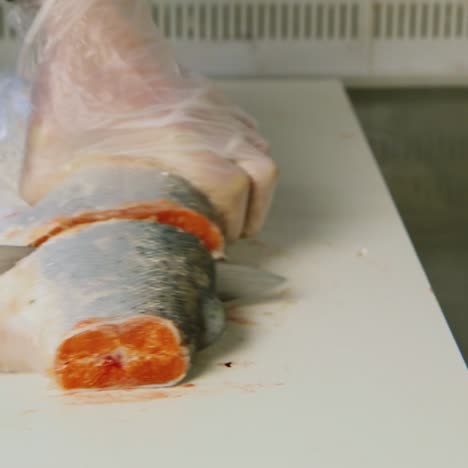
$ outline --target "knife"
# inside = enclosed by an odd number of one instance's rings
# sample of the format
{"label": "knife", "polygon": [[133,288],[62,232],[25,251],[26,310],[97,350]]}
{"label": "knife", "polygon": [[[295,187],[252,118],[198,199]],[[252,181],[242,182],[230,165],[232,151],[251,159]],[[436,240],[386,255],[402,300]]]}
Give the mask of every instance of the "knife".
{"label": "knife", "polygon": [[[218,294],[221,300],[225,301],[229,301],[241,298],[244,299],[262,296],[267,292],[280,286],[287,281],[283,277],[249,266],[234,264],[224,261],[216,262],[216,278]],[[21,260],[35,251],[35,247],[15,246],[0,246],[0,274],[4,273],[11,269]]]}
{"label": "knife", "polygon": [[31,254],[35,249],[34,247],[14,246],[0,246],[0,274],[4,273],[9,270],[15,266],[17,262]]}

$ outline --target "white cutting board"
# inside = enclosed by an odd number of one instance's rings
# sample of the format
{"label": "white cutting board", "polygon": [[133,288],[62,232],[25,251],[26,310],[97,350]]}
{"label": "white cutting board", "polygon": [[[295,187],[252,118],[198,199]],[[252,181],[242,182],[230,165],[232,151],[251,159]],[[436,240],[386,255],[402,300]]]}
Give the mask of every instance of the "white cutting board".
{"label": "white cutting board", "polygon": [[48,382],[36,376],[0,376],[0,464],[6,468],[116,468],[138,466],[162,467],[379,468],[466,468],[468,457],[468,374],[340,84],[333,82],[225,82],[224,88],[259,119],[282,169],[282,177],[271,219],[260,241],[237,246],[235,257],[260,264],[289,278],[288,289],[273,302],[234,311],[225,337],[201,356],[190,387],[169,390],[66,397],[48,394]]}

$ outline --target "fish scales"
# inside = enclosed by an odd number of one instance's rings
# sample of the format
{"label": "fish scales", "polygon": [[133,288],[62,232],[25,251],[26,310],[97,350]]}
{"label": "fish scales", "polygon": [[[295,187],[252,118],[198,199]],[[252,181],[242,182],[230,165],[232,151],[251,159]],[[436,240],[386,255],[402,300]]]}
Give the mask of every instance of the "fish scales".
{"label": "fish scales", "polygon": [[38,245],[37,249],[0,278],[0,370],[48,372],[62,388],[100,388],[151,385],[163,386],[176,384],[187,375],[195,351],[216,341],[225,328],[224,307],[216,295],[215,262],[216,251],[223,247],[222,223],[208,199],[182,178],[151,168],[110,165],[83,169],[73,174],[35,206],[0,223],[0,243],[17,245]]}
{"label": "fish scales", "polygon": [[151,168],[120,166],[86,168],[73,174],[32,208],[19,214],[14,218],[0,221],[0,241],[6,245],[32,245],[43,242],[51,233],[55,233],[64,227],[69,228],[76,224],[116,218],[136,219],[152,218],[157,221],[178,226],[199,236],[207,236],[206,240],[208,248],[220,254],[223,249],[222,221],[208,199],[182,178]]}
{"label": "fish scales", "polygon": [[[154,317],[171,323],[173,328],[169,327],[179,343],[177,352],[186,358],[186,365],[166,382],[160,380],[156,371],[153,380],[150,375],[140,379],[132,374],[130,354],[137,353],[142,360],[164,356],[167,351],[161,341],[157,355],[145,344],[140,346],[137,341],[126,345],[121,344],[121,337],[126,331],[115,331],[111,338],[116,342],[103,350],[83,349],[74,358],[79,362],[85,352],[87,364],[79,385],[85,388],[136,385],[171,385],[184,378],[189,369],[193,353],[217,338],[224,331],[225,319],[223,306],[216,296],[214,259],[197,238],[172,227],[153,222],[114,220],[97,223],[64,233],[50,240],[6,274],[11,278],[15,276],[18,284],[23,283],[23,291],[29,298],[31,286],[37,291],[37,282],[42,283],[43,289],[48,291],[47,296],[31,297],[29,304],[8,313],[9,300],[7,291],[3,291],[0,316],[0,330],[16,333],[17,342],[28,340],[42,349],[26,348],[21,360],[24,368],[13,370],[49,370],[61,384],[68,371],[59,359],[60,351],[70,338],[80,341],[82,333],[96,332],[99,337],[100,327],[115,323],[121,327],[134,322],[139,317]],[[115,357],[115,352],[119,353],[119,366],[123,369],[117,378],[106,378],[104,364]],[[28,284],[28,279],[23,276],[25,269],[36,270],[35,284]],[[33,326],[41,314],[44,319],[43,324],[53,319],[54,326],[50,328]],[[87,375],[94,370],[99,379],[89,381]],[[37,356],[42,356],[41,369],[37,369]],[[49,309],[52,302],[55,310],[52,317]],[[8,355],[0,344],[0,355]],[[98,247],[95,242],[104,239],[105,243]],[[4,370],[9,370],[7,363],[3,362]],[[146,333],[151,334],[151,323]],[[167,327],[162,321],[158,326]],[[86,324],[81,328],[76,324]]]}

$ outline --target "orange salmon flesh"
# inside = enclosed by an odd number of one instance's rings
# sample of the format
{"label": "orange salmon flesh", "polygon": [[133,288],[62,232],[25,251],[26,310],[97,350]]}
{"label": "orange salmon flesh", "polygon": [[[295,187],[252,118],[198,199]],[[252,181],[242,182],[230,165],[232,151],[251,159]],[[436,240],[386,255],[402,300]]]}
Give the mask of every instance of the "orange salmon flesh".
{"label": "orange salmon flesh", "polygon": [[125,208],[81,213],[71,217],[60,217],[36,231],[35,240],[30,244],[34,247],[38,247],[53,237],[77,226],[114,219],[150,221],[157,222],[175,227],[200,239],[207,249],[211,252],[222,250],[224,241],[223,236],[219,228],[205,216],[184,207],[172,201],[160,200],[161,201],[143,203]]}
{"label": "orange salmon flesh", "polygon": [[[180,381],[187,374],[190,359],[188,350],[181,344],[179,333],[170,322],[162,318],[147,315],[133,317],[118,323],[106,322],[91,318],[77,324],[70,335],[61,343],[56,353],[52,374],[59,385],[65,390],[119,388],[169,384]],[[47,225],[36,231],[33,246],[38,247],[53,237],[70,230],[94,223],[116,219],[150,221],[173,226],[198,238],[210,252],[222,250],[224,241],[220,229],[206,217],[171,201],[161,200],[156,202],[148,202],[116,209],[81,213],[75,216],[57,218]]]}
{"label": "orange salmon flesh", "polygon": [[82,389],[100,389],[116,387],[120,388],[169,384],[183,379],[188,370],[190,360],[188,350],[182,345],[177,331],[166,319],[150,316],[139,316],[115,323],[104,322],[96,319],[87,320],[78,324],[73,333],[62,342],[56,353],[54,366],[52,372],[58,384],[65,390]]}

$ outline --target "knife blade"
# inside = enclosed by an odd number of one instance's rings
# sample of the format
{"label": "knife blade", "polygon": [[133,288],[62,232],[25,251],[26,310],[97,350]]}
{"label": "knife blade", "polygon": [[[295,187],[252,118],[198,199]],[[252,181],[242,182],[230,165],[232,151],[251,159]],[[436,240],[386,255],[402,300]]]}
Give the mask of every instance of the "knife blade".
{"label": "knife blade", "polygon": [[240,299],[244,300],[259,299],[266,294],[283,285],[287,281],[284,277],[249,266],[236,264],[225,261],[216,263],[216,285],[219,298],[224,302],[228,302],[235,301]]}
{"label": "knife blade", "polygon": [[[281,285],[286,281],[283,277],[249,266],[234,264],[225,261],[216,263],[216,280],[219,297],[224,301],[228,301],[241,298],[244,299],[259,296]],[[0,274],[4,273],[11,269],[21,260],[34,252],[35,248],[27,246],[0,246]]]}
{"label": "knife blade", "polygon": [[34,247],[24,246],[0,246],[0,274],[4,273],[14,267],[18,262],[32,253],[35,249]]}

